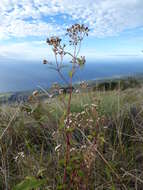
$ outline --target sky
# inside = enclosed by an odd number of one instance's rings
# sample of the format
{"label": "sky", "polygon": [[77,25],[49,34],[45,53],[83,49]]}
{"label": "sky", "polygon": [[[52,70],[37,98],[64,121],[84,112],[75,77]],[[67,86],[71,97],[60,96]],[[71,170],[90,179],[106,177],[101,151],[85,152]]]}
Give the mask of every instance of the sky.
{"label": "sky", "polygon": [[97,59],[116,58],[114,59],[143,58],[142,49],[143,51],[143,0],[0,0],[0,60],[24,60],[39,61],[45,59],[53,59],[51,51],[46,42],[47,37],[54,36],[64,36],[67,27],[68,27],[75,23],[79,23],[84,24],[89,27],[90,31],[89,36],[83,43],[81,51],[81,54],[85,55],[87,59],[92,60]]}

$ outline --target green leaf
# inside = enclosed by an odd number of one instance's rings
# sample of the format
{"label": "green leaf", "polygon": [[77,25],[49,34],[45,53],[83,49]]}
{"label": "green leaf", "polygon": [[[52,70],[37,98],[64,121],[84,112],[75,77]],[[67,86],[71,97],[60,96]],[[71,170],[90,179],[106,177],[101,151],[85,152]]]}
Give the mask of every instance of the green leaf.
{"label": "green leaf", "polygon": [[84,177],[84,172],[81,170],[78,171],[78,176],[83,177]]}
{"label": "green leaf", "polygon": [[15,186],[12,190],[32,190],[33,188],[37,188],[41,186],[46,183],[46,182],[45,178],[44,180],[39,180],[34,177],[26,177],[26,179],[20,183]]}
{"label": "green leaf", "polygon": [[79,58],[77,58],[78,65],[81,67],[85,64],[85,59]]}
{"label": "green leaf", "polygon": [[72,78],[73,74],[73,72],[71,70],[69,73],[70,78]]}
{"label": "green leaf", "polygon": [[59,161],[59,165],[63,167],[65,164],[65,159],[60,159]]}
{"label": "green leaf", "polygon": [[105,170],[106,176],[107,174],[107,179],[110,180],[111,178],[111,173],[108,167],[106,167]]}
{"label": "green leaf", "polygon": [[65,127],[64,120],[66,116],[66,111],[64,109],[64,112],[60,119],[59,128],[60,129],[64,129]]}
{"label": "green leaf", "polygon": [[82,64],[82,60],[79,58],[77,58],[78,63],[81,64]]}
{"label": "green leaf", "polygon": [[110,190],[116,190],[114,184],[112,184],[112,189]]}

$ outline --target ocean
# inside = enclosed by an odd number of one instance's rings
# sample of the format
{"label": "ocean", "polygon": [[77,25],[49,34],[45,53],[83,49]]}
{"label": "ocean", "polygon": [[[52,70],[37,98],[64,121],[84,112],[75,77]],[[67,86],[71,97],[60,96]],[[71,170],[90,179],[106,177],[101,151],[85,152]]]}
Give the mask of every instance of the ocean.
{"label": "ocean", "polygon": [[[40,86],[44,88],[50,87],[51,83],[57,82],[61,83],[63,82],[59,76],[56,72],[56,71],[49,69],[48,65],[43,65],[42,62],[36,62],[34,63],[29,61],[25,62],[19,61],[21,62],[0,62],[0,93],[8,92],[23,91],[29,90],[36,89]],[[129,59],[131,60],[125,59],[126,60],[121,59],[123,60],[96,60],[91,62],[87,62],[83,68],[79,69],[74,78],[74,82],[76,82],[86,80],[95,80],[107,78],[117,77],[128,76],[132,76],[136,74],[142,74],[143,72],[143,59]],[[66,77],[67,79],[68,75],[65,74],[69,72],[70,68],[67,69],[67,68],[63,70],[63,72]]]}

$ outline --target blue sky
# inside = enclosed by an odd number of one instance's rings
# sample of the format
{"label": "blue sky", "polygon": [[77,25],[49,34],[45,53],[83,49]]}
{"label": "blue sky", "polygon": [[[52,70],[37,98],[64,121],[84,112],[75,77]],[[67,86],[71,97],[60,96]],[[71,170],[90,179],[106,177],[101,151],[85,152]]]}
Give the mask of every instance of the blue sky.
{"label": "blue sky", "polygon": [[46,59],[44,58],[52,59],[52,55],[50,49],[45,42],[47,37],[54,35],[58,35],[63,36],[66,28],[75,23],[83,23],[88,26],[90,30],[89,36],[83,43],[81,54],[84,54],[88,60],[103,59],[111,58],[115,59],[134,58],[143,58],[143,53],[140,52],[143,48],[143,0],[78,0],[0,0],[0,59],[23,60],[29,60],[36,61]]}

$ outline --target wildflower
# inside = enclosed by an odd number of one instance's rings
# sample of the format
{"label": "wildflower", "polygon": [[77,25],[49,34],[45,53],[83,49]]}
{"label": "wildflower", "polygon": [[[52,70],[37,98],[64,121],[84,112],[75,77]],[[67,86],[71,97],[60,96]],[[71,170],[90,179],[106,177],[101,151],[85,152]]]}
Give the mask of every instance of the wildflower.
{"label": "wildflower", "polygon": [[84,81],[83,80],[80,84],[81,88],[87,88],[88,86],[88,84]]}
{"label": "wildflower", "polygon": [[33,96],[37,96],[39,93],[36,89],[32,94]]}
{"label": "wildflower", "polygon": [[56,146],[55,149],[56,152],[60,152],[59,151],[62,145],[60,144]]}
{"label": "wildflower", "polygon": [[90,123],[94,122],[93,119],[89,119],[89,122],[92,122]]}
{"label": "wildflower", "polygon": [[59,89],[59,94],[61,94],[59,95],[64,94],[64,89]]}
{"label": "wildflower", "polygon": [[72,124],[72,120],[69,120],[69,124]]}
{"label": "wildflower", "polygon": [[75,93],[78,93],[76,94],[80,93],[79,89],[76,89]]}
{"label": "wildflower", "polygon": [[76,117],[77,119],[80,115],[80,113],[77,113]]}
{"label": "wildflower", "polygon": [[67,128],[68,129],[71,127],[68,125]]}
{"label": "wildflower", "polygon": [[95,104],[91,104],[92,107],[96,108],[98,106]]}
{"label": "wildflower", "polygon": [[67,124],[67,119],[65,119],[64,122],[64,124]]}
{"label": "wildflower", "polygon": [[83,107],[88,107],[89,105],[90,104],[87,104],[83,105]]}
{"label": "wildflower", "polygon": [[81,60],[83,65],[85,64],[86,60],[85,61],[85,56],[81,56]]}
{"label": "wildflower", "polygon": [[47,43],[50,45],[58,45],[61,41],[62,40],[58,37],[54,37],[54,36],[50,38],[47,38]]}
{"label": "wildflower", "polygon": [[97,120],[98,123],[100,121],[100,117],[98,117]]}
{"label": "wildflower", "polygon": [[52,137],[54,137],[56,133],[55,130],[52,134]]}
{"label": "wildflower", "polygon": [[75,148],[71,148],[70,151],[71,152],[75,151]]}
{"label": "wildflower", "polygon": [[33,96],[29,96],[28,99],[28,101],[32,101],[33,100]]}
{"label": "wildflower", "polygon": [[87,148],[86,145],[82,145],[81,148],[82,149],[86,149]]}
{"label": "wildflower", "polygon": [[14,158],[16,162],[20,159],[23,159],[25,157],[24,152],[19,152],[15,158]]}
{"label": "wildflower", "polygon": [[85,113],[85,111],[82,111],[81,114],[84,115]]}

